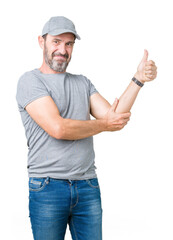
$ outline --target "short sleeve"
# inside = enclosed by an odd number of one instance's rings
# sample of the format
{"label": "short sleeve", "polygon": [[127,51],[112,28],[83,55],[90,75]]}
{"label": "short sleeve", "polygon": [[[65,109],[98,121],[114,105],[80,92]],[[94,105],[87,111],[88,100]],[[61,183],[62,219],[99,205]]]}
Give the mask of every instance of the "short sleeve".
{"label": "short sleeve", "polygon": [[44,96],[48,96],[50,95],[46,87],[40,79],[36,76],[30,72],[28,72],[21,76],[18,82],[17,87],[16,98],[18,105],[24,109],[28,104],[37,99]]}
{"label": "short sleeve", "polygon": [[89,81],[89,90],[90,96],[93,94],[98,92],[98,91],[90,80]]}
{"label": "short sleeve", "polygon": [[95,93],[98,93],[98,91],[92,82],[86,77],[82,75],[86,81],[89,89],[89,96],[90,96]]}

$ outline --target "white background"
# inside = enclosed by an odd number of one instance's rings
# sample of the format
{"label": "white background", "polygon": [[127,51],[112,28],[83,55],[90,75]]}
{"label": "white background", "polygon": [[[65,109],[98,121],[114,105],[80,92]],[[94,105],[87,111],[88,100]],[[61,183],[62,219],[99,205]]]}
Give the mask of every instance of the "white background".
{"label": "white background", "polygon": [[[131,111],[132,115],[129,124],[120,132],[104,132],[93,137],[96,157],[97,173],[101,190],[103,213],[103,240],[151,240],[155,239],[173,240],[173,172],[172,139],[173,129],[172,124],[173,120],[172,107],[172,81],[173,43],[172,26],[173,18],[171,1],[166,0],[162,1],[150,0],[141,1],[137,0],[106,1],[98,0],[69,0],[53,1],[36,0],[24,1],[17,0],[15,1],[7,1],[0,6],[0,20],[1,42],[0,47],[1,59],[1,87],[0,102],[1,116],[0,120],[1,152],[1,166],[0,185],[1,189],[0,208],[1,224],[0,239],[27,240],[33,239],[30,224],[28,208],[27,144],[15,97],[18,78],[25,72],[41,66],[42,60],[42,51],[38,44],[37,37],[41,33],[43,25],[50,17],[59,15],[68,17],[75,23],[77,31],[81,37],[81,41],[76,40],[72,60],[67,71],[73,73],[86,75],[93,83],[101,94],[112,104],[115,98],[121,95],[129,83],[136,71],[137,67],[143,56],[145,48],[149,53],[149,59],[154,60],[158,68],[158,75],[157,79],[143,87]],[[71,239],[68,227],[65,240]]]}

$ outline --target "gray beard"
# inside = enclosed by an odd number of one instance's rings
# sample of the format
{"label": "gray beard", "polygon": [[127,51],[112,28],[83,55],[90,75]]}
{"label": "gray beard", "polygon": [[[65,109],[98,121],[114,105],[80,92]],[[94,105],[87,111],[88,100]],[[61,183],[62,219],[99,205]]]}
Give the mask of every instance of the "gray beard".
{"label": "gray beard", "polygon": [[59,62],[55,60],[48,60],[48,62],[46,62],[49,67],[53,70],[57,72],[65,72],[66,68],[67,68],[68,64],[67,62]]}
{"label": "gray beard", "polygon": [[44,55],[46,64],[53,70],[57,72],[65,72],[66,69],[68,65],[68,62],[67,61],[63,62],[59,62],[53,59],[49,59],[48,54],[47,48],[45,46],[45,53]]}

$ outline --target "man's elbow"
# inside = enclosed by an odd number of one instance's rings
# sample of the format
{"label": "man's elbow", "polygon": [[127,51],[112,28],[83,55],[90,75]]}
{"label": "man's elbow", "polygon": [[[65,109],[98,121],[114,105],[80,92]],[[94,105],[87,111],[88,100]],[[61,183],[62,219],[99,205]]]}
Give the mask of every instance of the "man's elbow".
{"label": "man's elbow", "polygon": [[62,133],[64,132],[63,129],[63,125],[62,120],[60,121],[55,125],[54,126],[54,127],[50,133],[49,131],[49,135],[54,138],[59,139],[63,139],[64,134]]}
{"label": "man's elbow", "polygon": [[59,124],[56,128],[55,133],[53,137],[57,139],[63,139],[63,133],[62,128]]}

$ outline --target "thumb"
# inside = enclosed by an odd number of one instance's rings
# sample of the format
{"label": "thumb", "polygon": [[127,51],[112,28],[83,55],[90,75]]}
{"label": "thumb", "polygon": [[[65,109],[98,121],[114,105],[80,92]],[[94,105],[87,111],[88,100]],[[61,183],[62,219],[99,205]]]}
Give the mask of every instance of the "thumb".
{"label": "thumb", "polygon": [[117,98],[116,98],[114,102],[111,107],[113,111],[115,111],[118,105],[119,101]]}
{"label": "thumb", "polygon": [[141,62],[146,62],[148,58],[148,52],[145,48],[144,51],[144,55]]}

